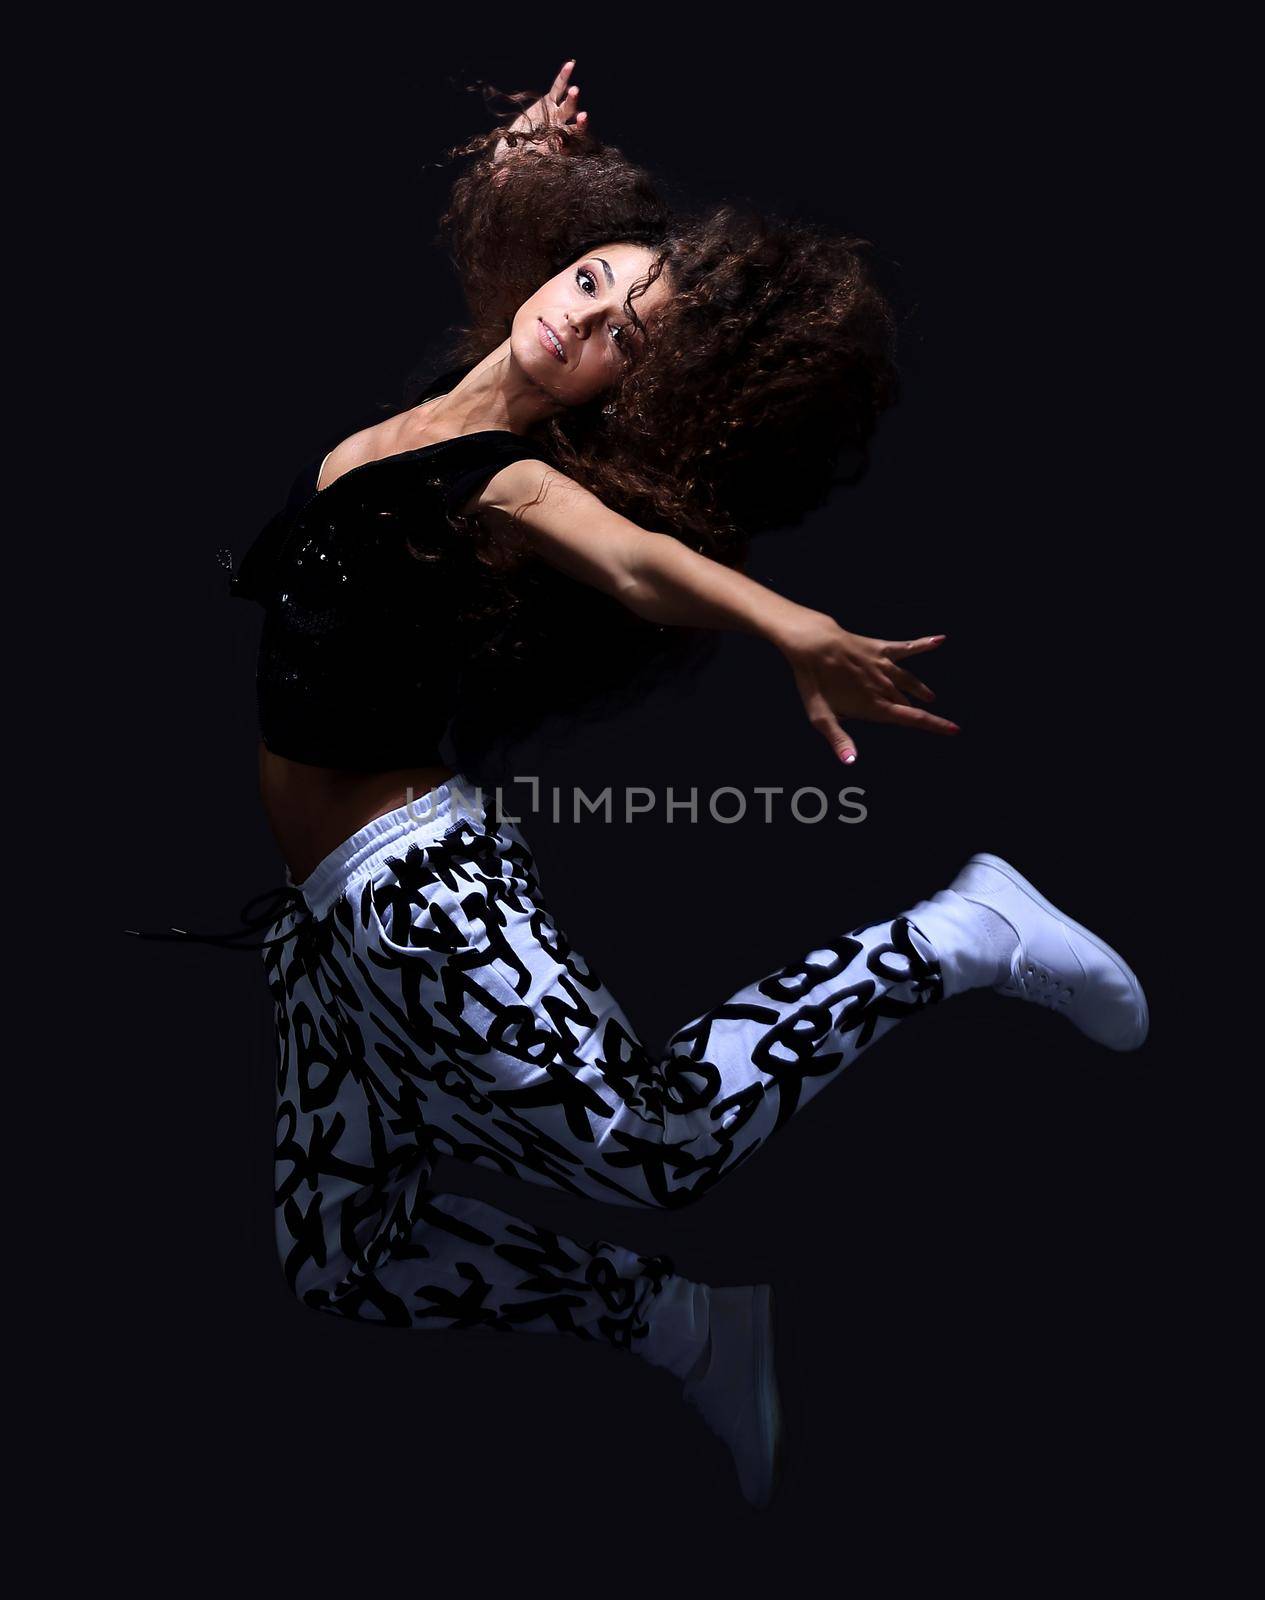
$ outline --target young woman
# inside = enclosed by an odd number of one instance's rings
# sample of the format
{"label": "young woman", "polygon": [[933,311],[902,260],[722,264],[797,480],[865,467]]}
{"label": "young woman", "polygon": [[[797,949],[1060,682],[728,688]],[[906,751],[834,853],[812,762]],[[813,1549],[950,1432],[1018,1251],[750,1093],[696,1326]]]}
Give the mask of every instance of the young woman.
{"label": "young woman", "polygon": [[[479,158],[457,181],[445,224],[472,309],[455,364],[404,409],[341,437],[297,479],[289,501],[244,558],[231,588],[265,608],[258,681],[262,794],[292,885],[266,914],[265,964],[278,1026],[276,1227],[286,1280],[305,1305],[343,1316],[407,1327],[565,1333],[635,1352],[682,1380],[685,1395],[730,1447],[746,1499],[765,1506],[777,1481],[782,1442],[769,1285],[713,1289],[612,1241],[569,1239],[429,1185],[441,1153],[615,1205],[673,1207],[698,1202],[898,1021],[975,986],[1049,1005],[1110,1049],[1136,1049],[1148,1029],[1144,992],[1122,959],[995,856],[974,856],[949,887],[873,926],[806,928],[802,952],[677,1031],[658,1054],[645,1048],[619,1005],[551,917],[526,837],[469,775],[498,740],[550,714],[576,714],[698,660],[697,641],[734,628],[764,637],[788,664],[810,720],[846,764],[855,760],[854,718],[952,735],[910,662],[942,641],[867,639],[747,578],[740,569],[753,534],[801,519],[863,455],[877,417],[892,396],[891,317],[857,241],[720,207],[700,217],[670,213],[643,172],[589,131],[567,63],[542,101],[461,151]],[[445,765],[438,745],[449,723],[460,766]]]}

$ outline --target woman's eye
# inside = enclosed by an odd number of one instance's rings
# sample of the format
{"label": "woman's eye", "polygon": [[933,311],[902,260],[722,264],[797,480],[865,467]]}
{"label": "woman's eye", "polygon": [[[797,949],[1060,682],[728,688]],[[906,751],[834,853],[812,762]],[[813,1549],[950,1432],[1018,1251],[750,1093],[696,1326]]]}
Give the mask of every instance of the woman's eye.
{"label": "woman's eye", "polygon": [[[591,294],[596,293],[597,281],[595,275],[586,268],[576,268],[576,280],[584,292]],[[611,326],[612,337],[625,356],[628,356],[628,340],[625,326],[616,324]]]}

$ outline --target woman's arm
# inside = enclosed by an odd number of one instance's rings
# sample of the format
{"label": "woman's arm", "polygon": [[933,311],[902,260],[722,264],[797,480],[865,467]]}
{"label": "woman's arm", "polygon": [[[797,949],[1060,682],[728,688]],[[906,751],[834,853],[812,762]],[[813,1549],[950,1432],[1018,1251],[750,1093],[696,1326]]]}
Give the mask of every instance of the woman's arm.
{"label": "woman's arm", "polygon": [[934,692],[898,663],[908,657],[938,647],[945,635],[900,642],[871,639],[846,631],[828,614],[798,605],[760,583],[689,548],[671,536],[642,528],[613,510],[573,480],[536,460],[513,462],[489,479],[471,509],[493,518],[515,514],[539,557],[572,577],[616,598],[622,604],[651,623],[742,631],[764,637],[787,658],[810,720],[844,762],[855,759],[855,743],[837,722],[840,714],[949,734],[959,732],[958,725],[911,706],[905,695],[934,701]]}

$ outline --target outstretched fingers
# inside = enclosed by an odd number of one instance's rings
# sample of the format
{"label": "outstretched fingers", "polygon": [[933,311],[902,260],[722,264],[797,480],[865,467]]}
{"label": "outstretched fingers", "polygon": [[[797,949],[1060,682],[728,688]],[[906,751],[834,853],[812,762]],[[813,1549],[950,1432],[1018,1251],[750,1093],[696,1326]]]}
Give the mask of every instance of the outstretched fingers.
{"label": "outstretched fingers", "polygon": [[576,61],[572,59],[564,63],[545,98],[550,106],[550,120],[557,125],[563,125],[573,119],[576,127],[582,130],[587,124],[588,112],[577,112],[578,106],[579,86],[570,83],[570,77]]}
{"label": "outstretched fingers", "polygon": [[961,731],[956,723],[906,704],[894,701],[883,705],[884,720],[912,728],[933,733],[952,735]]}
{"label": "outstretched fingers", "polygon": [[882,652],[889,664],[889,674],[892,684],[905,695],[927,702],[933,702],[936,696],[927,684],[899,664],[901,661],[937,648],[948,637],[944,635],[936,635],[903,641],[884,641]]}

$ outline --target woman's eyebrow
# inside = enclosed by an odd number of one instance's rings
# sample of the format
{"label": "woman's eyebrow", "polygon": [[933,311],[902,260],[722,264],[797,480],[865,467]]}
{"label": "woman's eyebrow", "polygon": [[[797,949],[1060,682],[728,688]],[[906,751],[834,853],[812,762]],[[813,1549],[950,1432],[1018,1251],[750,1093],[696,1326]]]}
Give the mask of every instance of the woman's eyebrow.
{"label": "woman's eyebrow", "polygon": [[614,275],[609,264],[604,258],[596,257],[603,269],[607,280],[608,288],[614,288]]}

